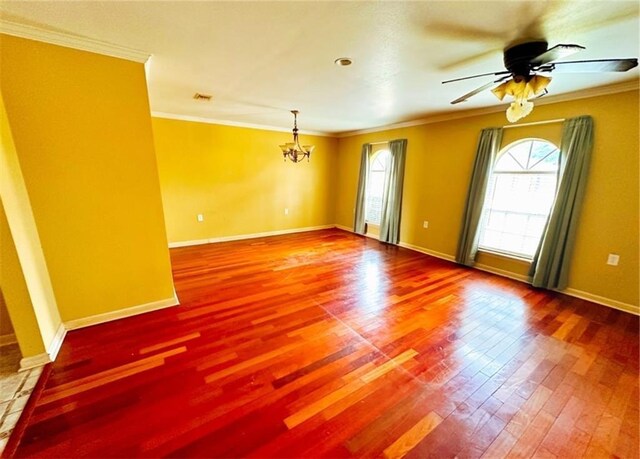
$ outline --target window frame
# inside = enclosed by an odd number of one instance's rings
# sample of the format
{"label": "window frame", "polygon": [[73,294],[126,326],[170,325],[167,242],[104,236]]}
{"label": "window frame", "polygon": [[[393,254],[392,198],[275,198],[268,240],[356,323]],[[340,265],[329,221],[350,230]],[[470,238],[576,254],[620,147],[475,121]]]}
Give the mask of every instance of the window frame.
{"label": "window frame", "polygon": [[[487,213],[488,205],[490,201],[489,195],[491,183],[494,175],[556,175],[554,191],[554,197],[557,193],[560,180],[562,161],[562,157],[560,149],[555,143],[547,139],[536,137],[527,137],[515,140],[500,149],[492,165],[491,173],[488,180],[487,189],[480,219],[478,233],[478,252],[491,254],[529,263],[531,263],[535,254],[530,256],[526,254],[481,245],[482,234],[485,229],[488,218]],[[502,157],[519,144],[536,141],[551,145],[555,148],[542,159],[531,166],[527,163],[526,168],[534,167],[542,161],[548,156],[557,152],[558,156],[556,163],[556,169],[553,171],[533,171],[529,170],[495,171],[495,167]],[[553,205],[553,201],[546,216],[548,220],[548,217]],[[528,159],[531,158],[532,148],[529,148]],[[512,155],[513,159],[522,167],[522,164]],[[531,213],[521,212],[525,215],[537,215]],[[545,236],[542,233],[540,237]]]}
{"label": "window frame", "polygon": [[[381,221],[375,222],[368,219],[369,199],[370,194],[369,189],[371,185],[371,173],[376,172],[385,174],[390,164],[390,157],[391,153],[388,147],[388,143],[371,153],[367,174],[368,175],[367,186],[365,192],[365,224],[375,226],[379,226]],[[387,157],[385,167],[381,170],[373,171],[374,163],[383,155]],[[381,191],[384,195],[384,189]]]}

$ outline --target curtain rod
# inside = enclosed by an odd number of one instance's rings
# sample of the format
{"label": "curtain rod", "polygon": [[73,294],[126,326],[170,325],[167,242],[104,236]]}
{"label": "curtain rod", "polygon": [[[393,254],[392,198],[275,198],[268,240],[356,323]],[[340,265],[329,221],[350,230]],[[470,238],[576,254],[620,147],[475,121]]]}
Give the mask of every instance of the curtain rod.
{"label": "curtain rod", "polygon": [[560,119],[556,119],[544,121],[525,123],[514,125],[507,125],[501,127],[504,129],[515,128],[522,127],[547,124],[563,122],[566,120],[563,118]]}
{"label": "curtain rod", "polygon": [[389,143],[389,141],[381,141],[379,142],[369,142],[370,145],[377,145],[382,144]]}

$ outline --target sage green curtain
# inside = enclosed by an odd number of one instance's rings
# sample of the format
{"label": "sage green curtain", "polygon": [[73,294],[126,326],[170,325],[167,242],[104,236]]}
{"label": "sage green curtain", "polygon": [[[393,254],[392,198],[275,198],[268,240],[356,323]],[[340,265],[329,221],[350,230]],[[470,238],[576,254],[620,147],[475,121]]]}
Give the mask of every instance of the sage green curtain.
{"label": "sage green curtain", "polygon": [[567,286],[568,272],[573,248],[580,210],[584,196],[593,143],[593,120],[589,115],[575,118],[564,121],[562,138],[560,150],[562,162],[564,166],[555,200],[547,222],[545,230],[536,254],[533,259],[529,273],[532,285],[549,289],[563,289]]}
{"label": "sage green curtain", "polygon": [[477,252],[479,235],[478,228],[483,209],[488,181],[491,175],[493,165],[501,144],[503,133],[503,128],[486,128],[481,131],[478,146],[463,217],[462,227],[455,259],[457,263],[469,266],[473,266]]}
{"label": "sage green curtain", "polygon": [[354,232],[364,235],[366,230],[365,219],[366,193],[369,170],[369,162],[372,149],[371,144],[363,144],[362,148],[360,169],[358,186],[356,198],[356,202],[354,228]]}
{"label": "sage green curtain", "polygon": [[403,185],[407,143],[406,139],[393,140],[389,142],[390,158],[390,164],[386,171],[382,203],[380,229],[380,241],[393,244],[398,244],[400,237],[400,225]]}

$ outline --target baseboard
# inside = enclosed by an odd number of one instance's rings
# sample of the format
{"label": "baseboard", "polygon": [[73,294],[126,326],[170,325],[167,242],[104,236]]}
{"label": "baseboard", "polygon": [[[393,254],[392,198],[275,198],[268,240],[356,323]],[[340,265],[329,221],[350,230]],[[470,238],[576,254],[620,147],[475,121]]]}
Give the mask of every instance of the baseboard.
{"label": "baseboard", "polygon": [[[575,289],[571,288],[561,290],[556,290],[560,293],[626,312],[636,315],[640,315],[640,307]],[[530,284],[529,277],[493,267],[483,264],[475,264],[473,268],[521,282]],[[404,242],[400,242],[400,246],[422,253],[453,262],[456,258],[450,255],[433,251]],[[337,228],[349,231],[349,229],[336,225]]]}
{"label": "baseboard", "polygon": [[[179,247],[202,244],[246,239],[292,233],[317,230],[331,228],[336,228],[350,233],[354,233],[352,228],[338,224],[321,226],[253,234],[228,237],[170,243],[169,247]],[[558,292],[574,297],[637,315],[640,315],[640,307],[629,304],[570,288]],[[482,264],[476,264],[473,268],[521,282],[530,283],[528,276],[514,273]],[[405,248],[448,261],[455,262],[455,256],[435,251],[401,241],[398,245]],[[370,234],[365,236],[372,237]]]}
{"label": "baseboard", "polygon": [[19,371],[25,371],[34,368],[42,366],[52,362],[48,353],[43,353],[28,357],[25,357],[20,360],[20,366]]}
{"label": "baseboard", "polygon": [[275,236],[289,234],[334,228],[336,226],[332,224],[330,225],[324,225],[273,231],[229,236],[195,240],[172,242],[169,243],[169,248],[174,248],[192,246],[213,243],[227,242],[241,240]]}
{"label": "baseboard", "polygon": [[[625,303],[615,300],[575,289],[571,288],[567,288],[563,290],[553,290],[560,293],[612,308],[631,313],[635,315],[640,315],[640,308],[634,305]],[[529,276],[512,273],[508,271],[495,268],[482,264],[475,264],[474,268],[504,277],[529,284],[531,283]]]}
{"label": "baseboard", "polygon": [[529,276],[514,273],[487,265],[478,263],[476,263],[473,267],[479,270],[487,272],[494,274],[514,280],[530,284]]}
{"label": "baseboard", "polygon": [[400,246],[428,255],[445,260],[453,262],[455,261],[455,257],[451,255],[427,249],[411,244],[401,241],[399,244]]}
{"label": "baseboard", "polygon": [[100,324],[149,312],[175,306],[179,305],[179,301],[175,293],[173,297],[144,304],[119,310],[64,322],[64,325],[67,330],[74,330]]}
{"label": "baseboard", "polygon": [[169,248],[175,248],[193,246],[197,245],[201,245],[210,243],[209,239],[202,239],[198,240],[181,241],[177,242],[171,242],[168,244]]}
{"label": "baseboard", "polygon": [[635,305],[625,303],[579,290],[571,288],[564,289],[558,292],[588,301],[606,306],[636,315],[640,315],[640,307]]}
{"label": "baseboard", "polygon": [[58,328],[50,344],[49,344],[47,352],[28,357],[22,358],[20,361],[20,366],[19,371],[24,371],[45,365],[54,361],[56,358],[64,340],[67,330],[62,322]]}
{"label": "baseboard", "polygon": [[[398,245],[405,248],[438,258],[443,259],[449,261],[456,261],[454,256],[426,249],[422,247],[401,241],[398,244]],[[341,230],[356,234],[353,229],[345,226],[336,224],[334,227]],[[363,235],[372,238],[376,239],[378,238],[368,234]]]}
{"label": "baseboard", "polygon": [[337,225],[333,225],[333,227],[341,230],[355,234],[356,234],[372,239],[380,241],[379,240],[379,235],[370,234],[370,233],[361,234],[357,233],[351,228],[335,224]]}
{"label": "baseboard", "polygon": [[50,358],[50,361],[54,362],[56,358],[66,335],[67,329],[64,324],[60,323],[60,324],[52,341],[48,347],[48,354]]}
{"label": "baseboard", "polygon": [[11,333],[12,334],[0,335],[0,347],[17,343],[17,339],[15,334]]}

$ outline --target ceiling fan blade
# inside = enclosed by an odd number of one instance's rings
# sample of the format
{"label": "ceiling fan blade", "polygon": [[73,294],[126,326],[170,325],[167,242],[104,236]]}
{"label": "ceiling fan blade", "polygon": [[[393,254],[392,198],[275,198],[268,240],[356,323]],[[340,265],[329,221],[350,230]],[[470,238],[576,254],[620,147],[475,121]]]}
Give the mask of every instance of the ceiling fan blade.
{"label": "ceiling fan blade", "polygon": [[627,59],[609,59],[595,60],[575,61],[551,63],[540,67],[534,70],[544,72],[571,73],[584,73],[607,72],[624,72],[638,66],[638,58],[629,58]]}
{"label": "ceiling fan blade", "polygon": [[457,104],[463,102],[467,100],[471,97],[485,90],[490,88],[498,83],[500,83],[508,79],[512,75],[508,75],[493,81],[492,81],[466,94],[451,102],[451,104]]}
{"label": "ceiling fan blade", "polygon": [[571,44],[559,44],[549,49],[543,53],[535,57],[530,60],[530,64],[535,65],[533,66],[547,64],[562,58],[566,57],[586,48],[579,45]]}
{"label": "ceiling fan blade", "polygon": [[443,81],[442,84],[470,79],[486,76],[495,76],[509,74],[511,73],[508,71],[499,71],[497,72],[493,72],[489,73],[481,74],[465,77],[454,79]]}

